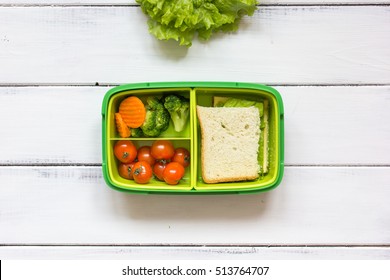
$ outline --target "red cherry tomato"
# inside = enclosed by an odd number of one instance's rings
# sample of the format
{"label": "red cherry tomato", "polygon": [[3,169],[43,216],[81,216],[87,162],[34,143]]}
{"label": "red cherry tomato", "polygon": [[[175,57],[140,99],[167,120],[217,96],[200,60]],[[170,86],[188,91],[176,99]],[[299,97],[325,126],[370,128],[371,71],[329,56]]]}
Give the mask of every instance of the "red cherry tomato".
{"label": "red cherry tomato", "polygon": [[159,180],[164,182],[163,173],[167,164],[165,160],[160,160],[162,161],[157,161],[153,167],[153,173],[157,178]]}
{"label": "red cherry tomato", "polygon": [[149,163],[151,167],[153,167],[155,163],[155,159],[152,157],[151,152],[151,147],[149,146],[143,146],[139,148],[138,151],[137,155],[138,161],[145,161]]}
{"label": "red cherry tomato", "polygon": [[114,148],[114,153],[117,159],[121,162],[126,163],[130,163],[134,161],[137,155],[137,150],[134,144],[129,140],[120,140],[115,143]]}
{"label": "red cherry tomato", "polygon": [[120,163],[118,168],[119,174],[122,177],[126,179],[133,180],[132,170],[134,166],[135,162],[131,162],[133,163]]}
{"label": "red cherry tomato", "polygon": [[178,184],[181,179],[183,178],[185,171],[185,169],[180,163],[176,162],[172,162],[168,163],[163,172],[163,176],[164,180],[167,184],[174,185]]}
{"label": "red cherry tomato", "polygon": [[148,162],[143,161],[135,162],[132,173],[134,181],[137,183],[141,184],[145,184],[149,182],[152,177],[152,169]]}
{"label": "red cherry tomato", "polygon": [[152,144],[151,151],[151,155],[157,160],[168,160],[172,158],[174,154],[175,150],[173,145],[171,141],[167,140],[157,140]]}
{"label": "red cherry tomato", "polygon": [[177,162],[183,165],[184,168],[188,167],[190,164],[190,152],[186,149],[182,147],[175,149],[175,153],[172,159],[173,162]]}

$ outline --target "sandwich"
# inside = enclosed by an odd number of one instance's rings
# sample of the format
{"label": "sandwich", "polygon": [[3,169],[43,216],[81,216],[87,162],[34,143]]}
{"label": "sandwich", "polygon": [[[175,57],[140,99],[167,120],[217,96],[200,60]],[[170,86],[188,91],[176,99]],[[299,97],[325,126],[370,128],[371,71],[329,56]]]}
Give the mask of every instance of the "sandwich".
{"label": "sandwich", "polygon": [[205,107],[197,105],[197,114],[201,130],[201,153],[202,173],[203,181],[207,183],[216,183],[254,180],[259,177],[260,169],[259,159],[260,127],[260,114],[259,109],[253,106],[247,107]]}
{"label": "sandwich", "polygon": [[217,96],[213,96],[213,107],[247,107],[254,106],[259,109],[260,117],[260,144],[258,161],[260,162],[261,175],[264,175],[268,173],[269,165],[269,117],[270,113],[269,104],[269,100],[265,99],[255,101],[231,97]]}

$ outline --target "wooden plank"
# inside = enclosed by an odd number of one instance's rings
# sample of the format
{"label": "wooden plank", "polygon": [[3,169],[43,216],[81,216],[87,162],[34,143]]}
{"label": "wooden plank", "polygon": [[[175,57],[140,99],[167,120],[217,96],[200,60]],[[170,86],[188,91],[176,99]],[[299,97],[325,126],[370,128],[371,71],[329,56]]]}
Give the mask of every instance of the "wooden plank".
{"label": "wooden plank", "polygon": [[263,7],[251,18],[244,19],[238,34],[217,35],[210,43],[195,42],[192,48],[179,47],[175,42],[160,42],[148,34],[145,17],[138,7],[115,7],[4,7],[0,9],[0,57],[1,61],[0,84],[74,84],[115,83],[174,80],[223,80],[286,84],[389,84],[390,78],[390,8],[381,6],[333,7]]}
{"label": "wooden plank", "polygon": [[390,116],[389,110],[390,106],[390,87],[288,87],[284,88],[278,87],[282,94],[285,106],[285,156],[287,164],[369,164],[390,164],[390,146],[386,143],[390,143],[390,127],[386,121]]}
{"label": "wooden plank", "polygon": [[[369,86],[353,87],[301,87],[279,86],[277,88],[283,97],[285,110],[285,164],[293,165],[390,165],[390,159],[390,128],[386,120],[390,119],[390,86],[373,87]],[[0,138],[0,164],[6,165],[35,164],[101,164],[101,105],[104,95],[111,87],[0,87],[0,131],[4,132]]]}
{"label": "wooden plank", "polygon": [[186,260],[206,259],[211,260],[230,260],[234,259],[247,260],[263,259],[264,260],[329,260],[386,260],[390,259],[390,248],[386,247],[278,247],[195,247],[191,246],[181,247],[148,247],[116,246],[40,246],[6,246],[0,248],[0,258],[3,259],[72,259],[103,259],[120,260],[118,259],[135,260],[149,260],[153,259]]}
{"label": "wooden plank", "polygon": [[[0,150],[1,164],[32,164],[101,163],[101,106],[104,94],[109,89],[104,87],[15,87],[0,88],[0,116],[2,120],[0,127],[6,133],[2,133]],[[22,150],[16,147],[23,147]]]}
{"label": "wooden plank", "polygon": [[[23,0],[0,0],[0,5],[137,5],[136,0],[35,0],[31,1]],[[370,4],[385,4],[389,3],[389,0],[344,0],[340,1],[334,0],[312,0],[308,1],[302,0],[265,0],[259,1],[261,5],[287,5],[302,4],[306,5],[313,4],[319,5],[338,4],[353,4],[357,5]]]}
{"label": "wooden plank", "polygon": [[390,245],[390,205],[387,200],[390,195],[390,167],[286,167],[283,183],[276,189],[268,193],[255,195],[187,196],[161,195],[131,195],[111,190],[104,184],[100,167],[0,167],[0,214],[0,240],[3,245],[21,244],[108,245],[167,244],[176,245],[182,244],[247,245],[299,244],[310,245],[322,244],[351,245],[355,244],[376,245]]}

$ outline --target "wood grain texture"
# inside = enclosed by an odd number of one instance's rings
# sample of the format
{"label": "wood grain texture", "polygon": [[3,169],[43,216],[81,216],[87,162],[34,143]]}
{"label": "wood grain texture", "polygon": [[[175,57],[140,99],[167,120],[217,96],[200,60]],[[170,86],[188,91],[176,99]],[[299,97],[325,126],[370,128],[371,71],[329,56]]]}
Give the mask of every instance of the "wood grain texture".
{"label": "wood grain texture", "polygon": [[[136,0],[34,0],[30,1],[24,0],[0,0],[0,5],[137,5]],[[340,1],[336,0],[312,0],[308,1],[304,0],[263,0],[258,2],[262,5],[291,5],[298,4],[309,5],[317,4],[315,5],[334,4],[353,4],[357,5],[370,4],[388,4],[390,0],[344,0]]]}
{"label": "wood grain texture", "polygon": [[222,246],[226,244],[272,245],[301,244],[335,244],[344,245],[349,244],[390,245],[390,205],[387,200],[390,195],[390,167],[367,167],[286,167],[283,183],[276,189],[268,193],[255,195],[194,196],[156,195],[131,195],[111,190],[103,181],[101,167],[0,167],[0,215],[0,236],[1,244],[50,244],[78,245],[83,244],[97,245],[102,244],[116,245],[181,244],[213,244]]}
{"label": "wood grain texture", "polygon": [[88,163],[92,164],[101,163],[101,106],[104,94],[109,89],[104,87],[94,88],[90,87],[7,87],[0,89],[0,129],[7,132],[2,135],[0,142],[0,155],[2,164],[51,164]]}
{"label": "wood grain texture", "polygon": [[[283,97],[285,110],[285,164],[290,165],[390,165],[390,126],[386,120],[390,119],[390,86],[376,87],[367,86],[355,87],[280,87],[276,87]],[[101,164],[101,106],[104,94],[112,87],[0,87],[0,130],[5,132],[0,139],[0,164],[6,165],[65,164]]]}
{"label": "wood grain texture", "polygon": [[45,246],[6,246],[0,248],[0,259],[58,259],[62,260],[71,259],[83,259],[94,260],[103,259],[118,260],[122,259],[131,260],[149,260],[153,259],[176,260],[280,260],[345,260],[386,260],[390,259],[390,248],[386,247],[277,247],[193,247],[189,246],[183,247],[142,247],[120,246]]}
{"label": "wood grain texture", "polygon": [[137,7],[5,7],[0,9],[0,67],[0,84],[73,84],[118,83],[148,81],[179,80],[225,80],[285,84],[388,84],[390,79],[390,8],[379,6],[352,7],[263,7],[253,17],[244,19],[237,34],[218,34],[208,43],[195,42],[191,48],[180,47],[174,42],[161,42],[148,34],[145,17]]}
{"label": "wood grain texture", "polygon": [[[195,40],[190,50],[179,46],[174,42],[160,42],[148,34],[145,16],[133,0],[0,0],[0,259],[385,259],[390,259],[390,139],[390,10],[390,0],[264,0],[253,18],[245,18],[237,34],[219,34],[206,44]],[[111,190],[103,181],[101,167],[101,105],[104,94],[113,84],[149,81],[172,81],[177,80],[202,80],[245,81],[274,84],[282,95],[285,107],[285,175],[282,183],[276,190],[263,194],[240,196],[192,196],[130,195]]]}

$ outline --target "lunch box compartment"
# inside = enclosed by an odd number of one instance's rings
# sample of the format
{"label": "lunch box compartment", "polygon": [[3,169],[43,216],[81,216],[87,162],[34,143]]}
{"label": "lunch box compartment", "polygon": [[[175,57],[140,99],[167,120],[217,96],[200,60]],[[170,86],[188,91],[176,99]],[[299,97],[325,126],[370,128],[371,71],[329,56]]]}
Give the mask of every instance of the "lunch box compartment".
{"label": "lunch box compartment", "polygon": [[[238,98],[248,100],[267,103],[269,132],[268,149],[268,172],[260,175],[257,180],[249,181],[221,183],[210,184],[203,181],[202,177],[201,144],[202,146],[201,135],[201,129],[197,118],[194,118],[194,126],[195,130],[194,137],[195,149],[196,153],[195,162],[197,166],[197,172],[195,180],[197,190],[206,192],[213,191],[254,191],[268,188],[277,182],[280,171],[280,164],[281,159],[279,143],[280,141],[279,135],[280,113],[277,99],[272,93],[262,90],[258,90],[238,88],[199,88],[195,90],[193,104],[208,107],[214,107],[214,97]],[[259,146],[258,153],[262,153]]]}
{"label": "lunch box compartment", "polygon": [[[103,173],[106,183],[115,190],[134,193],[197,194],[250,193],[268,191],[279,185],[283,175],[284,147],[284,129],[283,104],[279,93],[273,88],[258,84],[223,82],[166,82],[162,83],[151,83],[129,84],[116,87],[108,91],[104,98],[102,108],[102,143]],[[195,106],[213,106],[213,100],[214,96],[223,97],[230,97],[258,101],[267,101],[269,105],[269,172],[260,176],[258,180],[239,182],[208,184],[202,181],[201,148],[201,134]],[[178,185],[169,185],[154,178],[148,184],[138,184],[132,180],[128,180],[121,177],[118,172],[119,161],[114,157],[113,148],[117,140],[131,140],[138,148],[142,146],[151,146],[156,139],[164,139],[172,141],[175,148],[184,147],[190,151],[191,163],[186,169],[185,175]],[[171,121],[168,129],[157,137],[127,138],[120,138],[116,130],[115,113],[119,111],[119,105],[127,96],[138,96],[145,104],[148,96],[162,97],[168,94],[176,94],[184,96],[190,100],[190,115],[185,128],[182,132],[176,132]]]}
{"label": "lunch box compartment", "polygon": [[[107,123],[109,130],[109,137],[121,139],[116,130],[115,124],[114,113],[118,112],[120,103],[127,97],[131,95],[140,98],[146,105],[146,99],[150,96],[154,96],[160,98],[165,95],[171,93],[183,96],[190,99],[191,89],[187,88],[169,88],[165,89],[141,89],[130,91],[127,90],[119,92],[112,96],[108,105],[109,118]],[[158,136],[158,138],[191,138],[191,126],[190,128],[191,119],[182,132],[176,132],[171,124],[168,129]],[[136,139],[135,137],[130,139]]]}
{"label": "lunch box compartment", "polygon": [[[184,176],[177,185],[169,185],[164,182],[159,180],[153,177],[148,184],[138,184],[132,180],[128,180],[121,177],[118,172],[118,167],[120,163],[114,156],[113,152],[109,152],[108,157],[108,174],[111,179],[112,183],[116,186],[120,186],[123,190],[136,191],[173,191],[178,192],[191,190],[193,183],[191,177],[191,168],[192,164],[186,168]],[[187,148],[190,152],[191,146],[191,140],[171,140],[175,148],[182,147]],[[137,150],[143,146],[151,146],[155,140],[149,140],[144,139],[142,140],[138,140],[132,139],[132,142],[136,145]],[[110,142],[109,151],[113,151],[114,145],[119,140],[111,140]]]}

